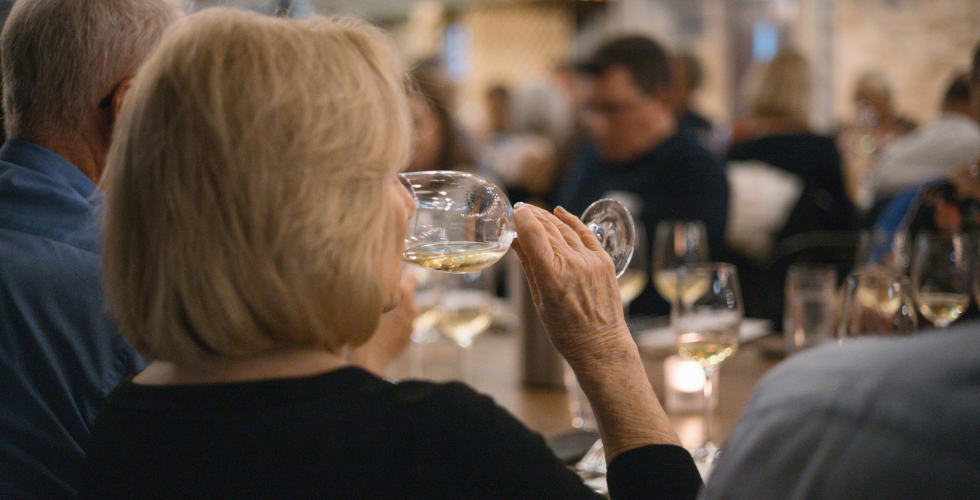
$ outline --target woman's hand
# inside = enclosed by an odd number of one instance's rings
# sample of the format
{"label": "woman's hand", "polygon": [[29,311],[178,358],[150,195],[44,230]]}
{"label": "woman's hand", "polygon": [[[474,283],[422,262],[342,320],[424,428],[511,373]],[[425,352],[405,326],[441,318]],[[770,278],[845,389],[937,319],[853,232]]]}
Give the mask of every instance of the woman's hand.
{"label": "woman's hand", "polygon": [[679,440],[657,399],[646,376],[638,350],[625,323],[613,262],[605,252],[592,232],[575,216],[558,207],[553,214],[525,204],[515,210],[517,237],[514,245],[527,277],[533,300],[552,342],[569,363],[594,410],[608,462],[624,451],[648,444],[679,444]]}
{"label": "woman's hand", "polygon": [[554,345],[571,364],[588,361],[609,353],[611,347],[632,341],[625,323],[613,262],[592,232],[576,217],[560,207],[552,214],[539,208],[523,205],[515,210],[516,228],[518,235],[514,245],[528,280],[533,300]]}

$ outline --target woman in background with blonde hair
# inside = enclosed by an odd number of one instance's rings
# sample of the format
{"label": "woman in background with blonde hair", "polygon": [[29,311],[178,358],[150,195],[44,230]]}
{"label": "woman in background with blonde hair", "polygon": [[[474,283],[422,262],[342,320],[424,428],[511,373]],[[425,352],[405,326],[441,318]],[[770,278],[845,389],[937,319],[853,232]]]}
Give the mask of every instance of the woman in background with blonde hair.
{"label": "woman in background with blonde hair", "polygon": [[[811,231],[843,230],[851,228],[856,221],[856,211],[846,191],[841,157],[834,139],[814,132],[810,125],[812,76],[806,58],[796,51],[788,50],[779,53],[764,66],[760,83],[752,100],[752,114],[733,128],[733,143],[727,153],[727,168],[730,182],[746,164],[751,168],[769,168],[774,170],[773,176],[791,179],[796,186],[797,198],[788,200],[788,212],[774,214],[781,222],[767,235],[776,245],[780,240]],[[744,277],[747,316],[781,319],[785,270],[760,268],[759,262],[765,263],[772,255],[746,255],[736,244],[731,244],[730,253]],[[737,192],[731,197],[736,204],[742,196]],[[737,228],[739,223],[729,223],[729,229]],[[757,180],[747,184],[758,186],[761,182]],[[730,213],[740,213],[737,206]]]}
{"label": "woman in background with blonde hair", "polygon": [[[811,73],[806,58],[796,51],[788,50],[779,53],[765,66],[761,82],[753,99],[752,114],[734,128],[733,141],[727,154],[727,161],[760,161],[800,177],[803,183],[803,194],[794,210],[802,212],[791,217],[779,233],[782,238],[806,231],[848,228],[854,220],[854,208],[846,193],[840,156],[833,138],[815,133],[810,124],[811,106]],[[809,208],[799,203],[812,204]]]}
{"label": "woman in background with blonde hair", "polygon": [[[369,340],[382,312],[399,303],[401,256],[413,201],[395,175],[409,164],[412,133],[404,67],[381,32],[360,22],[316,17],[301,22],[224,9],[211,9],[190,16],[173,29],[137,77],[124,106],[107,167],[103,264],[107,294],[122,333],[140,352],[155,360],[146,370],[114,391],[94,426],[80,493],[86,498],[593,498],[598,497],[556,459],[542,439],[489,399],[460,384],[387,381],[346,363],[343,352]],[[612,262],[588,229],[571,213],[523,207],[515,210],[518,252],[549,336],[577,375],[595,410],[609,465],[608,482],[612,498],[694,498],[701,479],[655,397],[623,317]]]}

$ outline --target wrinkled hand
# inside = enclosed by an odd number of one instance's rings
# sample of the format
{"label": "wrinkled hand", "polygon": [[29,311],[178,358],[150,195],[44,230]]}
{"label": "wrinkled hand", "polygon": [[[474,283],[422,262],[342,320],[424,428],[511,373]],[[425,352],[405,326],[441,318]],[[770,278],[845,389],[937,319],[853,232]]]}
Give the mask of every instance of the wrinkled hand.
{"label": "wrinkled hand", "polygon": [[414,301],[414,293],[417,286],[417,280],[414,275],[408,272],[403,272],[401,283],[401,300],[395,308],[381,315],[379,324],[371,338],[363,345],[353,350],[350,355],[353,363],[378,375],[383,375],[388,365],[402,353],[410,343],[413,330],[412,325],[413,320],[420,314],[420,309]]}
{"label": "wrinkled hand", "polygon": [[572,364],[616,351],[613,347],[625,341],[632,342],[625,322],[613,263],[593,233],[576,217],[559,206],[553,214],[535,207],[524,205],[515,210],[517,237],[514,245],[522,264],[536,308],[555,347]]}

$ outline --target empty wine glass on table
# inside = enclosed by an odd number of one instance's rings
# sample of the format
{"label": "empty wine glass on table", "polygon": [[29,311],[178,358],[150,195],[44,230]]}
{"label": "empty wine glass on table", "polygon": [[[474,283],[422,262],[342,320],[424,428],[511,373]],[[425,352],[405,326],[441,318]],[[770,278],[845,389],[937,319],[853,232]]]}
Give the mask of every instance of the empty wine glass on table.
{"label": "empty wine glass on table", "polygon": [[705,380],[703,392],[704,444],[692,451],[694,459],[710,464],[717,457],[718,447],[713,443],[712,432],[713,411],[710,403],[713,391],[712,376],[722,362],[737,351],[741,324],[744,314],[742,299],[735,266],[723,263],[698,263],[679,266],[676,276],[676,292],[671,311],[671,323],[681,357],[698,361],[704,370]]}
{"label": "empty wine glass on table", "polygon": [[652,269],[654,285],[657,291],[665,301],[672,304],[676,294],[676,278],[678,268],[683,265],[707,261],[709,253],[706,228],[701,221],[662,221],[657,225],[654,242]]}
{"label": "empty wine glass on table", "polygon": [[[505,254],[515,236],[513,208],[502,190],[484,178],[469,173],[450,171],[400,173],[399,178],[416,200],[416,211],[409,223],[403,260],[409,263],[449,273],[463,273],[479,271],[493,264]],[[593,232],[612,259],[618,276],[624,272],[631,259],[636,238],[634,225],[629,212],[615,200],[601,199],[589,206],[580,218]]]}
{"label": "empty wine glass on table", "polygon": [[970,303],[971,281],[971,268],[967,254],[965,239],[959,233],[923,233],[916,236],[910,275],[913,295],[920,313],[936,327],[945,328],[960,317]]}
{"label": "empty wine glass on table", "polygon": [[844,284],[841,304],[841,317],[838,327],[837,336],[839,341],[854,337],[869,336],[905,336],[914,333],[917,328],[917,316],[908,279],[891,270],[879,267],[873,267],[856,271],[849,275]]}

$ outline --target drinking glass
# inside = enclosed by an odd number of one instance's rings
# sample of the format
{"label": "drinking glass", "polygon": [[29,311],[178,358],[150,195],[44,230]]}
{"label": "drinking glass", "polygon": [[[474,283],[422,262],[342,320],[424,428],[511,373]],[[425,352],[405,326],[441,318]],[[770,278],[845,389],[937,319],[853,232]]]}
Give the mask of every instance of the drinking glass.
{"label": "drinking glass", "polygon": [[875,335],[880,336],[903,336],[912,334],[917,329],[917,317],[908,279],[890,270],[876,267],[856,271],[846,278],[843,290],[841,318],[837,334],[839,341],[852,337]]}
{"label": "drinking glass", "polygon": [[423,378],[424,374],[423,359],[423,349],[429,346],[438,339],[439,334],[435,327],[441,313],[439,306],[445,293],[441,278],[444,273],[440,273],[427,269],[415,266],[404,266],[416,277],[418,284],[414,296],[414,301],[421,311],[412,322],[413,331],[411,337],[412,343],[409,350],[409,372],[412,377]]}
{"label": "drinking glass", "polygon": [[833,340],[837,321],[837,304],[839,299],[837,285],[837,268],[830,265],[804,264],[793,264],[788,270],[785,288],[785,304],[783,329],[786,353],[791,354],[804,348]]}
{"label": "drinking glass", "polygon": [[958,233],[921,233],[916,238],[910,276],[912,284],[912,293],[920,313],[936,327],[944,328],[960,317],[969,304],[971,288],[971,268],[967,254],[964,238]]}
{"label": "drinking glass", "polygon": [[681,357],[698,361],[704,370],[705,378],[703,389],[703,411],[705,435],[703,445],[691,452],[695,459],[709,464],[713,462],[719,450],[712,440],[712,409],[710,403],[713,391],[712,376],[721,363],[737,350],[740,327],[744,315],[743,304],[735,266],[723,263],[699,263],[684,265],[677,269],[676,292],[671,311],[671,325],[674,332]]}
{"label": "drinking glass", "polygon": [[[465,273],[479,271],[493,264],[505,254],[515,236],[513,208],[502,190],[484,178],[469,173],[450,171],[428,171],[399,174],[400,180],[413,195],[417,206],[415,213],[410,221],[403,258],[406,262],[428,268],[451,273]],[[629,213],[620,203],[609,199],[601,199],[589,206],[580,218],[596,236],[615,264],[617,276],[623,273],[631,259],[636,238],[634,225]]]}
{"label": "drinking glass", "polygon": [[665,301],[672,303],[676,297],[677,281],[677,270],[682,265],[708,261],[709,252],[707,238],[707,234],[704,224],[699,221],[662,221],[657,225],[654,242],[652,271],[655,288]]}
{"label": "drinking glass", "polygon": [[622,305],[627,319],[629,315],[628,311],[630,303],[634,300],[646,289],[650,274],[648,266],[648,258],[645,232],[642,223],[636,223],[635,227],[636,233],[636,240],[634,254],[628,266],[618,278],[618,282]]}
{"label": "drinking glass", "polygon": [[440,277],[443,293],[440,300],[436,306],[435,327],[441,334],[456,343],[459,350],[458,374],[460,379],[468,384],[473,385],[473,358],[472,347],[474,338],[488,329],[492,321],[492,301],[487,273],[482,272],[448,275]]}
{"label": "drinking glass", "polygon": [[880,267],[891,270],[900,275],[905,275],[908,271],[910,259],[909,236],[906,231],[897,231],[893,233],[880,229],[862,231],[859,237],[855,269],[860,269],[872,266]]}

